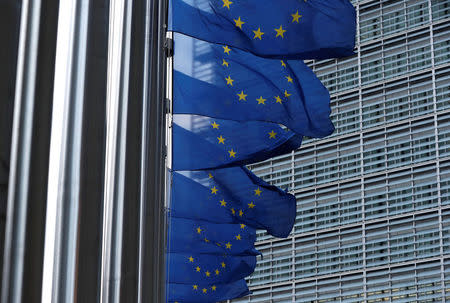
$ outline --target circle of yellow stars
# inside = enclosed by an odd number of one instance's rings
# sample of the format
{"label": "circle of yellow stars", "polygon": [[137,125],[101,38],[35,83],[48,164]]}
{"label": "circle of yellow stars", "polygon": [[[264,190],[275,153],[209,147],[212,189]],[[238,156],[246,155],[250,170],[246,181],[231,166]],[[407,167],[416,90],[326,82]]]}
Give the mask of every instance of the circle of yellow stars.
{"label": "circle of yellow stars", "polygon": [[[286,26],[280,25],[273,28],[275,38],[279,38],[284,39],[287,32]],[[265,37],[266,33],[259,25],[258,27],[251,30],[253,33],[253,40],[261,40]],[[277,104],[283,104],[283,101],[286,101],[292,94],[286,90],[285,90],[283,94],[274,96],[273,101]],[[300,14],[298,9],[290,14],[291,19],[291,23],[295,23],[300,24],[300,19],[304,16]],[[237,18],[233,18],[236,27],[243,31],[243,27],[246,23],[242,16],[237,16]],[[248,95],[242,90],[236,94],[238,97],[238,101],[242,102],[247,101]],[[222,8],[230,10],[234,1],[226,0],[222,0]],[[265,106],[267,99],[260,95],[258,99],[256,97],[257,105]],[[227,86],[233,87],[233,83],[235,80],[229,75],[225,78]],[[223,58],[222,61],[222,66],[227,68],[230,66],[230,62]],[[227,46],[222,46],[225,54],[230,55],[231,48]],[[294,80],[290,75],[286,75],[285,78],[288,83],[294,83],[293,80]],[[282,67],[287,68],[286,64],[282,59],[281,63]],[[230,156],[231,158],[233,154],[231,152]],[[307,3],[307,0],[303,1]]]}
{"label": "circle of yellow stars", "polygon": [[[203,275],[206,279],[215,276],[219,276],[226,268],[226,264],[223,260],[215,269],[211,271],[208,269],[203,269],[197,264],[195,264],[197,260],[192,256],[187,257],[187,262],[193,265],[193,270],[198,273]],[[192,285],[192,290],[201,294],[206,294],[209,292],[213,292],[217,290],[217,286],[215,285],[210,286],[201,288],[198,284]],[[195,227],[195,232],[202,237],[205,243],[211,243],[211,240],[207,239],[205,235],[205,229],[200,226]],[[233,245],[230,240],[226,243],[222,243],[224,244],[218,242],[214,243],[219,247],[223,247],[227,250],[231,250]],[[257,189],[253,189],[253,193],[255,197],[261,197],[263,192],[260,187],[255,188]],[[215,185],[209,188],[212,195],[217,195],[220,191],[218,187]],[[234,237],[234,241],[241,241],[243,238],[241,233],[237,233]],[[255,203],[252,200],[248,205],[248,209],[252,209],[256,207]],[[223,198],[220,202],[220,207],[226,207],[227,203]],[[239,226],[241,230],[245,230],[246,225],[240,222]],[[233,208],[229,208],[233,215],[236,215],[236,210]],[[213,123],[213,128],[219,128],[220,125],[214,122]],[[208,173],[208,179],[214,179],[214,176],[210,173]],[[243,217],[244,212],[241,210],[239,210],[239,216]]]}
{"label": "circle of yellow stars", "polygon": [[[293,94],[286,89],[280,95],[274,96],[272,100],[276,104],[282,104],[290,98]],[[244,103],[248,101],[248,94],[246,94],[245,90],[241,90],[236,93],[238,103],[239,102]],[[234,85],[235,79],[232,78],[231,74],[228,74],[224,79],[227,86],[231,88],[235,86]],[[266,100],[268,99],[261,95],[255,99],[257,105],[261,105],[263,106],[267,105]],[[286,79],[287,84],[294,84],[294,78],[289,74],[283,77]],[[225,68],[229,68],[231,63],[224,58],[222,58],[221,65]],[[230,55],[232,49],[227,46],[222,46],[224,54]],[[281,67],[287,70],[287,64],[281,59]],[[284,32],[280,31],[280,35],[283,35]],[[282,29],[281,25],[279,29]]]}
{"label": "circle of yellow stars", "polygon": [[[275,96],[274,99],[275,103],[283,104],[283,97],[288,98],[293,95],[287,90],[284,90],[283,94]],[[245,94],[244,90],[242,90],[236,94],[238,96],[238,100],[243,102],[247,101],[248,94]],[[258,105],[266,105],[267,99],[262,96],[258,96],[260,97],[256,99]],[[277,139],[277,133],[273,130],[267,134],[269,139]],[[235,80],[231,78],[231,75],[227,75],[229,76],[225,78],[227,85],[232,86]],[[223,134],[217,137],[218,142],[216,143],[225,145],[226,138],[223,137]],[[236,151],[232,149],[228,150],[229,158],[236,158]],[[225,54],[230,54],[231,50],[228,46],[222,46]],[[287,83],[293,83],[293,78],[289,75],[285,76]],[[222,65],[229,68],[229,62],[222,58]],[[219,129],[219,125],[215,121],[210,125],[215,129]],[[286,63],[281,59],[281,67],[287,68]]]}
{"label": "circle of yellow stars", "polygon": [[[284,39],[287,31],[281,24],[279,27],[274,27],[275,34],[275,38],[279,38]],[[200,289],[199,285],[193,284],[193,291],[201,291],[201,293],[206,294],[210,291],[216,291],[217,287],[213,284],[209,289],[205,288]],[[259,27],[252,31],[254,35],[253,40],[257,39],[262,40],[264,35],[267,34]],[[292,18],[291,23],[299,23],[302,16],[298,10],[290,15]],[[238,15],[237,19],[233,19],[235,26],[242,30],[243,30],[243,25],[247,23]],[[247,101],[248,95],[242,90],[237,95],[240,101]],[[256,99],[258,105],[266,105],[267,99],[262,96]],[[224,8],[230,9],[233,2],[229,0],[222,0]],[[232,87],[235,80],[231,78],[231,75],[225,78],[226,82],[226,85]],[[270,139],[276,139],[277,133],[273,130],[268,133]],[[222,60],[222,66],[229,68],[230,63],[224,57]],[[283,104],[283,101],[279,95],[274,97],[275,103]],[[227,46],[223,46],[224,54],[230,55],[231,49]],[[230,158],[236,158],[236,152],[232,149],[228,151]],[[225,144],[225,139],[221,134],[218,138],[218,144]],[[262,192],[259,187],[254,190],[254,195],[260,197]],[[211,194],[216,195],[219,191],[216,186],[211,188]],[[227,207],[227,203],[223,198],[220,202],[220,207]],[[288,83],[293,83],[293,78],[289,75],[285,76]],[[198,226],[195,231],[199,234],[203,233],[205,230]],[[252,210],[256,206],[253,201],[248,204],[248,208]],[[211,125],[214,129],[219,129],[219,124],[214,121]],[[233,245],[229,242],[225,243],[225,249],[231,249]],[[288,98],[292,95],[285,89],[284,94],[284,98]],[[212,273],[208,270],[203,272],[206,277],[211,277]],[[242,240],[241,234],[237,234],[234,238],[238,241]],[[195,259],[191,256],[187,258],[189,263],[194,263]],[[220,274],[220,269],[216,268],[213,273],[217,276]],[[199,266],[195,266],[195,272],[201,272],[201,268]],[[231,214],[236,215],[236,211],[234,208],[230,208]],[[286,63],[281,59],[281,66],[287,68]],[[225,261],[220,263],[222,269],[226,267]],[[237,213],[242,217],[245,213],[241,210]],[[240,229],[245,229],[246,225],[244,224],[240,224]],[[210,241],[205,236],[204,241],[208,244]],[[219,243],[215,244],[219,246],[223,246]],[[208,177],[212,178],[211,173]]]}
{"label": "circle of yellow stars", "polygon": [[[275,27],[273,30],[275,31],[274,36],[275,34],[275,38],[279,38],[284,39],[285,35],[287,31],[283,26],[284,25],[279,25],[279,27]],[[300,24],[300,19],[304,16],[299,13],[299,10],[297,10],[289,15],[292,19],[291,18],[291,23],[295,23]],[[260,26],[256,29],[252,30],[253,34],[254,34],[253,39],[255,40],[257,39],[262,40],[265,33],[261,28]],[[235,20],[233,17],[233,20],[235,24],[235,26],[241,30],[243,30],[243,25],[247,23],[242,18],[242,16],[238,16]],[[232,1],[228,0],[222,0],[222,8],[227,8],[225,9],[230,10],[233,3]],[[308,0],[304,0],[305,3]]]}

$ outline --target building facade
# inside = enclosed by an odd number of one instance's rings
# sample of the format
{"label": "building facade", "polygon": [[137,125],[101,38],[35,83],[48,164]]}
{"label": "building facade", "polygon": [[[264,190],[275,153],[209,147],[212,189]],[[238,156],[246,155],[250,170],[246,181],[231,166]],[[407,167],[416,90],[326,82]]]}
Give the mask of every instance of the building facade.
{"label": "building facade", "polygon": [[297,196],[297,219],[291,236],[286,239],[275,239],[261,232],[256,247],[264,254],[249,282],[253,295],[232,302],[450,302],[450,0],[353,0],[358,15],[357,50],[354,56],[344,59],[308,62],[332,95],[332,118],[337,129],[332,136],[321,140],[305,140],[302,148],[293,153],[252,166],[254,172],[273,184],[288,189]]}

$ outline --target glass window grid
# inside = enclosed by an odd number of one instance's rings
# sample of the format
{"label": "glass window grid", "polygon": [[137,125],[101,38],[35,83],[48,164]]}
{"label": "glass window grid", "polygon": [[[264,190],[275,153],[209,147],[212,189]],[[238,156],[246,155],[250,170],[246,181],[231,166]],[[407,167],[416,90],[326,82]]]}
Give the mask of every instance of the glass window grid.
{"label": "glass window grid", "polygon": [[436,105],[438,110],[445,110],[450,108],[450,66],[447,67],[436,72]]}
{"label": "glass window grid", "polygon": [[[297,302],[386,302],[437,302],[442,300],[441,265],[439,260],[429,260],[410,265],[396,266],[376,270],[368,269],[365,273],[365,278],[363,272],[347,274],[338,274],[332,277],[317,279],[299,279],[288,284],[271,287],[262,287],[256,288],[251,296],[237,300],[232,302],[293,302],[293,298]],[[444,282],[447,287],[443,289],[447,295],[450,291],[447,285],[450,285],[450,259],[444,259]]]}
{"label": "glass window grid", "polygon": [[[317,186],[332,182],[317,183],[316,176],[326,175],[323,171],[317,172],[314,165],[327,168],[327,153],[338,152],[338,173],[347,163],[355,168],[361,167],[361,154],[358,150],[361,131],[363,146],[366,138],[370,141],[370,133],[382,128],[381,141],[386,149],[385,157],[394,159],[393,163],[386,162],[384,168],[373,172],[361,171],[349,178],[338,178],[339,182],[326,190],[338,193],[337,201],[339,212],[344,211],[352,206],[341,204],[352,200],[358,208],[365,204],[364,195],[361,191],[361,183],[366,187],[366,174],[386,174],[386,187],[375,188],[372,196],[376,198],[377,190],[387,197],[387,215],[376,220],[407,213],[406,217],[387,220],[399,222],[389,223],[389,257],[391,264],[388,287],[389,301],[402,302],[422,302],[441,301],[442,294],[439,261],[427,262],[420,266],[421,258],[436,258],[440,248],[437,213],[432,214],[430,218],[410,218],[411,211],[426,211],[431,207],[438,207],[438,200],[444,206],[449,205],[450,177],[450,161],[447,156],[448,146],[448,110],[450,106],[450,76],[448,39],[450,28],[447,0],[429,1],[416,0],[412,1],[356,1],[352,2],[382,10],[381,33],[385,35],[390,30],[390,37],[384,40],[374,41],[373,37],[361,44],[362,54],[366,49],[368,56],[379,55],[377,47],[382,51],[382,77],[379,82],[367,85],[364,81],[361,88],[351,76],[358,71],[350,66],[358,57],[346,58],[347,62],[338,60],[330,60],[326,62],[307,62],[319,76],[326,76],[331,86],[333,110],[332,119],[336,122],[335,143],[316,154],[317,146],[322,142],[307,138],[305,154],[298,150],[294,155],[294,183],[298,181],[297,174],[302,173],[304,178],[297,185],[296,190],[303,190],[296,195],[299,207],[304,206],[297,216],[296,233],[312,233],[327,228],[332,230],[343,224],[359,224],[364,218],[317,228],[317,223],[326,220],[321,217],[317,222],[317,214],[327,217],[325,209],[333,199]],[[258,288],[258,300],[246,298],[235,302],[307,302],[329,302],[334,297],[326,297],[326,288],[317,286],[326,280],[321,278],[312,282],[292,282],[282,290]],[[384,121],[381,125],[363,125],[359,119],[364,113],[377,113],[369,102],[365,105],[363,95],[379,89]],[[383,57],[396,54],[397,47],[403,43],[407,48],[407,71],[395,77]],[[341,292],[335,297],[342,302],[360,302],[364,292],[357,285],[349,297],[344,297],[344,287],[347,283],[339,284],[347,276],[343,274],[334,284]],[[425,43],[430,41],[428,29],[428,2],[431,6],[432,12],[435,66],[431,66],[430,50]],[[336,255],[336,250],[331,256],[325,252],[318,257],[316,252],[318,239],[314,238],[315,244],[308,248],[313,250],[304,255],[314,262],[323,261],[325,270],[329,259]],[[340,161],[344,140],[355,141],[355,148],[345,146],[358,159],[355,164],[350,160]],[[450,216],[450,209],[443,209],[443,249],[450,246],[448,222],[444,215]],[[433,93],[436,100],[438,130],[436,151],[433,116],[422,120],[422,116],[433,114]],[[450,270],[450,260],[445,259],[445,292],[450,300],[450,279],[447,274]],[[389,29],[389,20],[411,19],[405,26]],[[400,146],[391,150],[390,142],[402,143],[404,137],[410,136],[411,147]],[[395,267],[406,260],[417,260],[418,265]],[[259,168],[263,172],[272,172],[273,168],[270,163]],[[436,89],[434,93],[431,69],[435,69]],[[293,262],[304,256],[300,250],[296,250]],[[311,163],[312,159],[314,164],[303,170],[300,163]],[[436,177],[438,163],[440,174],[440,183],[438,188]],[[405,165],[395,163],[396,159],[407,160]],[[417,222],[419,227],[417,233],[410,236]],[[372,294],[366,293],[369,302],[375,302]],[[355,274],[360,276],[360,280],[354,284],[363,285],[362,274]],[[373,244],[386,243],[373,237]],[[377,58],[360,58],[369,63]],[[374,247],[371,251],[375,252],[387,246]],[[430,165],[416,165],[426,161],[433,161]],[[323,202],[323,207],[317,211],[316,204]],[[431,201],[431,206],[421,205],[426,201]],[[391,127],[382,127],[389,123],[397,123]],[[351,243],[343,241],[338,243],[345,250],[344,243]],[[296,271],[309,268],[296,266]],[[309,267],[314,273],[318,267]],[[317,196],[324,200],[317,203]],[[355,176],[362,180],[352,181]],[[363,148],[363,153],[371,148]],[[409,227],[407,221],[414,225]],[[348,189],[341,190],[347,185]]]}
{"label": "glass window grid", "polygon": [[[376,86],[366,88],[361,91],[361,98],[363,101],[361,106],[362,130],[360,126],[360,116],[359,95],[357,91],[344,95],[337,95],[332,98],[332,105],[333,109],[331,117],[336,129],[335,133],[330,138],[352,133],[410,119],[428,114],[434,113],[432,75],[432,71],[425,71],[425,72],[402,79]],[[438,111],[441,112],[450,108],[450,65],[440,70],[436,71],[436,106]],[[306,137],[304,144],[312,143],[318,141]]]}

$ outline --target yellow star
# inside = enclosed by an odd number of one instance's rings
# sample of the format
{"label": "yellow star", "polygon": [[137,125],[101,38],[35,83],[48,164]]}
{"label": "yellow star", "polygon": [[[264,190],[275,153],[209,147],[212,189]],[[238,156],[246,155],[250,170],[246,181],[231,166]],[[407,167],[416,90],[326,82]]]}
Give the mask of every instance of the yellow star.
{"label": "yellow star", "polygon": [[236,25],[236,27],[239,27],[242,31],[242,25],[246,22],[244,22],[239,18],[241,18],[239,15],[238,19],[234,19],[234,21]]}
{"label": "yellow star", "polygon": [[228,77],[224,79],[227,81],[227,85],[233,86],[233,84],[234,80],[229,76]]}
{"label": "yellow star", "polygon": [[262,40],[262,35],[265,33],[261,31],[260,27],[259,26],[258,30],[253,30],[253,31],[255,35],[253,39],[260,38],[258,39]]}
{"label": "yellow star", "polygon": [[213,176],[210,172],[209,174],[209,179],[212,179],[213,177]]}
{"label": "yellow star", "polygon": [[229,62],[227,62],[224,58],[223,61],[222,65],[228,67],[229,67]]}
{"label": "yellow star", "polygon": [[221,264],[222,268],[225,268],[226,266],[226,265],[223,261]]}
{"label": "yellow star", "polygon": [[285,67],[286,69],[286,65],[284,61],[282,60],[280,60],[282,67]]}
{"label": "yellow star", "polygon": [[234,216],[236,212],[235,212],[234,208],[231,208],[231,211]]}
{"label": "yellow star", "polygon": [[252,201],[249,205],[248,203],[249,208],[252,209],[256,206],[255,205]]}
{"label": "yellow star", "polygon": [[227,203],[224,199],[220,201],[221,205],[221,206],[226,207]]}
{"label": "yellow star", "polygon": [[216,291],[217,287],[214,285],[210,288],[214,291]]}
{"label": "yellow star", "polygon": [[265,103],[266,99],[265,99],[261,96],[257,99],[256,100],[258,101],[258,105],[261,104],[265,105]]}
{"label": "yellow star", "polygon": [[212,188],[211,189],[211,193],[213,194],[217,194],[218,190],[215,186]]}
{"label": "yellow star", "polygon": [[198,234],[200,234],[202,231],[203,230],[199,227],[196,229]]}
{"label": "yellow star", "polygon": [[230,158],[235,158],[236,154],[236,152],[232,149],[229,151],[228,151]]}
{"label": "yellow star", "polygon": [[227,46],[223,46],[224,52],[225,54],[226,52],[229,56],[231,49]]}
{"label": "yellow star", "polygon": [[241,91],[241,93],[237,94],[239,97],[239,101],[243,100],[246,101],[246,99],[247,95],[243,93],[245,92]]}
{"label": "yellow star", "polygon": [[227,244],[226,242],[226,249],[231,249],[232,245],[229,241]]}
{"label": "yellow star", "polygon": [[236,237],[235,235],[236,240],[241,240],[241,236],[239,233]]}
{"label": "yellow star", "polygon": [[293,79],[289,76],[286,76],[286,78],[289,83],[293,83]]}
{"label": "yellow star", "polygon": [[284,92],[285,97],[287,98],[291,96],[293,94],[289,94],[286,89]]}
{"label": "yellow star", "polygon": [[282,25],[279,26],[281,27],[277,29],[276,27],[275,30],[277,33],[276,37],[282,36],[280,37],[284,38],[284,33],[287,31],[283,29],[282,26]]}
{"label": "yellow star", "polygon": [[207,244],[208,243],[210,242],[211,241],[206,238],[204,238],[204,240]]}
{"label": "yellow star", "polygon": [[218,276],[220,272],[217,268],[215,271],[216,276],[217,274]]}
{"label": "yellow star", "polygon": [[196,290],[198,290],[198,285],[193,285],[193,289]]}
{"label": "yellow star", "polygon": [[303,17],[301,16],[303,15],[299,15],[298,9],[297,12],[295,14],[291,14],[292,18],[293,18],[292,23],[295,22],[299,23],[299,18]]}
{"label": "yellow star", "polygon": [[221,247],[221,244],[220,243],[216,243],[217,246],[220,247]]}
{"label": "yellow star", "polygon": [[200,272],[201,270],[201,268],[197,266],[196,269],[197,272]]}
{"label": "yellow star", "polygon": [[226,139],[222,137],[222,134],[221,136],[216,138],[219,140],[218,144],[224,144],[225,140]]}
{"label": "yellow star", "polygon": [[262,190],[261,192],[260,188],[257,188],[255,191],[254,189],[255,195],[260,196],[261,196]]}
{"label": "yellow star", "polygon": [[222,0],[223,2],[223,7],[228,7],[226,8],[230,9],[230,5],[234,2],[232,2],[229,0]]}
{"label": "yellow star", "polygon": [[276,139],[276,137],[277,133],[272,130],[272,131],[267,134],[269,134],[269,138],[271,139],[273,139],[271,138]]}
{"label": "yellow star", "polygon": [[202,289],[202,290],[205,295],[207,293],[207,289],[205,288]]}
{"label": "yellow star", "polygon": [[282,104],[282,99],[278,96],[276,96],[275,99],[276,99],[276,103],[278,103]]}
{"label": "yellow star", "polygon": [[214,129],[219,129],[219,123],[218,125],[215,121],[211,124]]}
{"label": "yellow star", "polygon": [[241,229],[245,229],[246,225],[244,224],[240,224],[240,227]]}
{"label": "yellow star", "polygon": [[208,271],[206,271],[205,274],[207,277],[210,277],[210,272]]}
{"label": "yellow star", "polygon": [[194,258],[192,256],[190,257],[189,258],[189,262],[192,262],[190,263],[194,262]]}
{"label": "yellow star", "polygon": [[239,216],[242,217],[244,213],[243,212],[242,210],[239,210]]}

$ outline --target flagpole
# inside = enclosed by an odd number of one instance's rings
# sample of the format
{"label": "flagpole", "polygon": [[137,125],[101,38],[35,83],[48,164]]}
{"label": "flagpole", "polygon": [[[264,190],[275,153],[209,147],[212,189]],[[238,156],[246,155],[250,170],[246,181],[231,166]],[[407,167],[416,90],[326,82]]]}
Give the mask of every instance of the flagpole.
{"label": "flagpole", "polygon": [[167,131],[166,112],[167,106],[166,101],[167,73],[167,57],[168,51],[166,43],[167,17],[168,0],[147,0],[146,31],[145,35],[146,45],[145,51],[143,104],[142,123],[141,179],[140,208],[141,212],[139,228],[140,232],[139,247],[138,302],[164,302],[165,286],[165,256],[166,234],[165,205],[166,197],[166,153],[167,147],[166,139]]}
{"label": "flagpole", "polygon": [[167,0],[124,1],[111,0],[108,71],[107,130],[105,180],[105,203],[102,258],[102,275],[100,301],[106,303],[133,302],[163,302],[165,275],[164,249],[165,237],[164,209],[165,143],[165,117],[164,113],[166,61],[164,48],[167,14]]}

